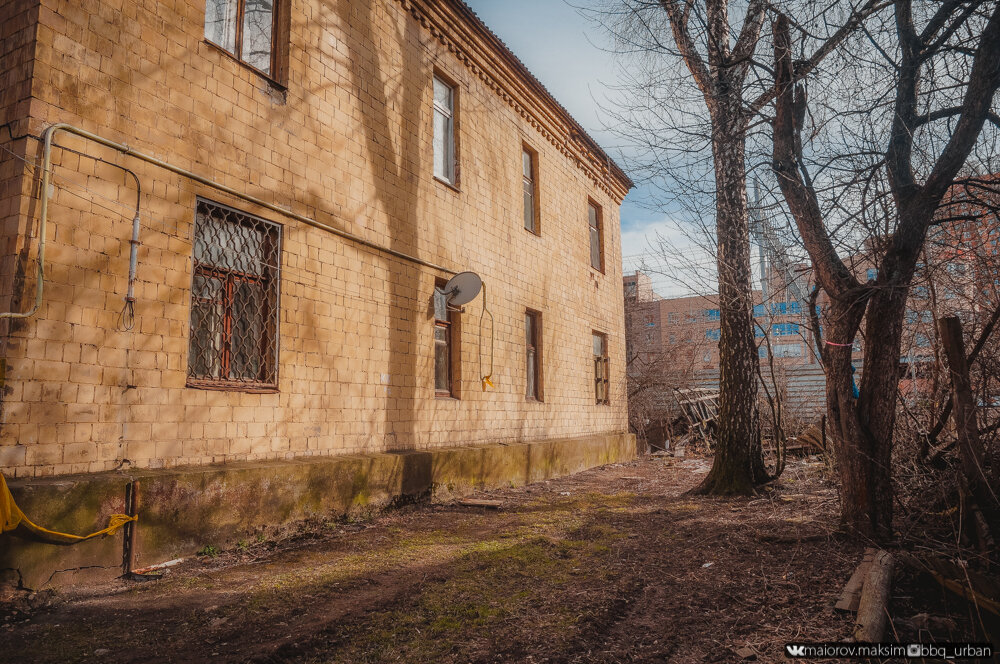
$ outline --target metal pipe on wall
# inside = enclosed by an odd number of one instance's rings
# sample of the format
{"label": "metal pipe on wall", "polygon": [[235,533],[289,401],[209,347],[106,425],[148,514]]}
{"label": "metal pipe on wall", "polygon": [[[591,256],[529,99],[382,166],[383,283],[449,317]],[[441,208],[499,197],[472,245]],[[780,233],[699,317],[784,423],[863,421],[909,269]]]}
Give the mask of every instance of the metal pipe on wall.
{"label": "metal pipe on wall", "polygon": [[[277,206],[160,159],[67,123],[56,123],[46,128],[42,135],[43,145],[42,183],[38,232],[39,242],[37,258],[37,279],[35,301],[31,309],[25,312],[0,312],[0,318],[27,318],[37,313],[43,300],[45,237],[47,225],[49,190],[51,175],[51,149],[54,136],[60,131],[76,135],[117,151],[248,202],[361,245],[403,260],[450,275],[456,275],[457,271],[381,245],[353,234]],[[137,244],[133,242],[130,257],[130,274],[134,274],[133,269],[136,258]],[[133,223],[133,240],[136,240],[137,220],[137,216]]]}

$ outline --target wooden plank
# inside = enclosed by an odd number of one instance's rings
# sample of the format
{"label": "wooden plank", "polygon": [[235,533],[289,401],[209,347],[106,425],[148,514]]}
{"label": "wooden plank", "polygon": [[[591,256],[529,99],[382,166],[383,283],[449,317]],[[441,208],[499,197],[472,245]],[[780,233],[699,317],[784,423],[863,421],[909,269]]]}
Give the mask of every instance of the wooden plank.
{"label": "wooden plank", "polygon": [[894,562],[893,556],[886,551],[880,550],[875,554],[864,580],[854,630],[854,641],[868,643],[882,642],[888,622],[887,608],[890,599]]}
{"label": "wooden plank", "polygon": [[503,506],[503,502],[499,500],[479,499],[468,498],[457,501],[458,504],[462,506],[473,507],[481,507],[485,508],[498,509]]}
{"label": "wooden plank", "polygon": [[844,587],[840,598],[833,608],[838,611],[857,613],[863,584],[875,554],[877,550],[873,548],[867,548],[861,561]]}

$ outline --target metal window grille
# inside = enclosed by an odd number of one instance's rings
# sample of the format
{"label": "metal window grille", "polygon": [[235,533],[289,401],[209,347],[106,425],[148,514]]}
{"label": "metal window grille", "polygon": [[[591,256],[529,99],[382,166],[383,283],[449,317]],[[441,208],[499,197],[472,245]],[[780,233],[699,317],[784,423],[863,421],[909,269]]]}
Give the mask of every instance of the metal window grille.
{"label": "metal window grille", "polygon": [[195,217],[192,296],[188,369],[188,383],[194,386],[246,389],[273,389],[277,387],[277,339],[281,233],[279,225],[199,198]]}

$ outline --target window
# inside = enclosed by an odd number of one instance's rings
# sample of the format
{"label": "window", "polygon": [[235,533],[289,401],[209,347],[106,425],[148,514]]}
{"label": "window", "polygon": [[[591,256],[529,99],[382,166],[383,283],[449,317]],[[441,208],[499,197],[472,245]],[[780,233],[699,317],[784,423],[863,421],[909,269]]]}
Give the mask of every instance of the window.
{"label": "window", "polygon": [[772,334],[775,336],[780,336],[797,335],[799,332],[799,325],[795,323],[781,323],[772,325]]}
{"label": "window", "polygon": [[675,323],[679,322],[679,314],[676,312],[669,312],[668,315],[668,322],[671,323]]}
{"label": "window", "polygon": [[532,233],[539,234],[537,198],[537,178],[536,155],[526,147],[522,147],[523,202],[523,216],[524,228]]}
{"label": "window", "polygon": [[590,255],[591,267],[602,272],[604,271],[603,258],[603,248],[602,227],[601,210],[594,202],[588,202],[588,212],[590,243]]}
{"label": "window", "polygon": [[460,353],[458,347],[460,339],[460,319],[449,307],[443,289],[446,283],[444,280],[438,280],[435,285],[433,300],[434,322],[433,332],[434,354],[434,378],[435,396],[441,398],[458,398],[458,385],[453,376],[460,375]]}
{"label": "window", "polygon": [[877,279],[877,270],[873,268],[869,268],[866,272],[866,280],[873,281]]}
{"label": "window", "polygon": [[707,320],[712,321],[719,321],[721,316],[720,315],[720,309],[706,309],[705,314]]}
{"label": "window", "polygon": [[528,310],[525,314],[526,375],[526,398],[533,400],[541,400],[541,334],[540,313]]}
{"label": "window", "polygon": [[452,185],[456,184],[455,131],[455,87],[435,75],[433,82],[433,144],[434,176]]}
{"label": "window", "polygon": [[192,296],[188,369],[188,384],[193,386],[227,388],[272,389],[277,388],[277,343],[280,254],[280,225],[199,198],[197,205],[194,231]]}
{"label": "window", "polygon": [[276,35],[285,30],[279,30],[279,21],[286,2],[275,0],[206,0],[204,38],[244,63],[273,79],[277,79],[283,55],[281,44],[277,43]]}
{"label": "window", "polygon": [[764,304],[754,305],[753,312],[753,317],[761,317],[765,315],[765,308]]}
{"label": "window", "polygon": [[607,404],[610,402],[609,393],[609,360],[607,352],[607,342],[606,335],[594,331],[593,336],[593,350],[596,404]]}
{"label": "window", "polygon": [[712,340],[716,341],[720,340],[721,336],[721,331],[718,327],[714,329],[710,329],[706,330],[706,337],[708,340]]}
{"label": "window", "polygon": [[703,362],[707,364],[711,362],[712,358],[712,354],[710,351],[706,351],[703,356]]}
{"label": "window", "polygon": [[802,344],[775,344],[773,347],[773,353],[775,358],[783,358],[802,357],[803,353]]}

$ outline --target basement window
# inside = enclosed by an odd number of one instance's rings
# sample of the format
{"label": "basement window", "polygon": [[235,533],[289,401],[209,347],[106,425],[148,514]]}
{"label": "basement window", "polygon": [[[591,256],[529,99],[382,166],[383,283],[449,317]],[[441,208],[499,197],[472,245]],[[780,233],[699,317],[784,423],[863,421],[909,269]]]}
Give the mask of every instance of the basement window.
{"label": "basement window", "polygon": [[209,201],[198,199],[195,220],[193,254],[193,274],[187,385],[194,387],[251,391],[273,391],[277,389],[277,346],[280,251],[280,225]]}

